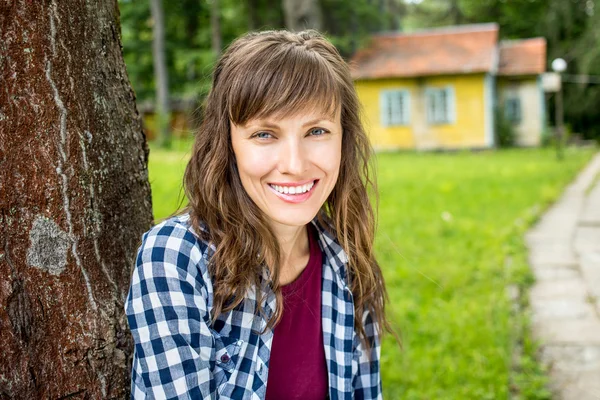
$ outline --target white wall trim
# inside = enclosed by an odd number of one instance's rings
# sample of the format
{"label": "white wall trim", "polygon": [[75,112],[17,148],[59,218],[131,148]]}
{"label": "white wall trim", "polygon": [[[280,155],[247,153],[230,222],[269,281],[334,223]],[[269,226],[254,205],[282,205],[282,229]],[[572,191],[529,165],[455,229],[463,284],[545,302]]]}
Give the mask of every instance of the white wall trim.
{"label": "white wall trim", "polygon": [[495,146],[495,134],[494,130],[495,122],[494,120],[495,116],[494,112],[495,106],[494,96],[495,86],[495,77],[489,73],[485,75],[484,82],[484,133],[486,146],[491,147]]}

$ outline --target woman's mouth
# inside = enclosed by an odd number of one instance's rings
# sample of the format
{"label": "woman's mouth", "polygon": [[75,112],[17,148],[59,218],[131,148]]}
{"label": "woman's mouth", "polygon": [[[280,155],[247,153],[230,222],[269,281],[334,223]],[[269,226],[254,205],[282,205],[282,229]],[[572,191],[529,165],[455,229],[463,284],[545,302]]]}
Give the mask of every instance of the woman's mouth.
{"label": "woman's mouth", "polygon": [[268,184],[272,191],[281,199],[287,202],[294,203],[300,203],[306,201],[314,191],[314,188],[317,184],[319,180],[314,180],[300,185],[286,184]]}

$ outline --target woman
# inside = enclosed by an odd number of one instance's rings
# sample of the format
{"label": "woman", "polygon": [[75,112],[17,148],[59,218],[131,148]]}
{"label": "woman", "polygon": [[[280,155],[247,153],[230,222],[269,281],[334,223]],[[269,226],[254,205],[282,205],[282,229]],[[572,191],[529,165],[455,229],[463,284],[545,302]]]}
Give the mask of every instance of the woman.
{"label": "woman", "polygon": [[135,342],[132,383],[133,398],[318,399],[382,398],[379,363],[381,328],[389,329],[384,314],[385,291],[381,272],[373,254],[374,219],[367,188],[374,185],[367,172],[370,147],[358,115],[359,105],[347,65],[333,46],[315,31],[301,32],[273,31],[247,34],[234,42],[217,63],[203,118],[184,177],[184,185],[189,204],[185,213],[162,222],[144,235],[126,304],[128,319]]}

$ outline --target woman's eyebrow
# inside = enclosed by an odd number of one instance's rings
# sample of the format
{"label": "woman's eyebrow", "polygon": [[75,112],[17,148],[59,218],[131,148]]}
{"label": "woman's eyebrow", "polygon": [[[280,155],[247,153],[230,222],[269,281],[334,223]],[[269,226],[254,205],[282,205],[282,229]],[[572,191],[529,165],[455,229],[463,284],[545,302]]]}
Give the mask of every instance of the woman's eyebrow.
{"label": "woman's eyebrow", "polygon": [[257,126],[264,127],[272,129],[276,129],[279,128],[279,125],[275,123],[267,121],[260,120],[255,123],[254,123],[249,126]]}
{"label": "woman's eyebrow", "polygon": [[303,127],[308,127],[306,126],[317,124],[318,122],[322,122],[326,121],[327,122],[334,123],[334,121],[327,117],[320,117],[313,120],[307,122],[303,124]]}
{"label": "woman's eyebrow", "polygon": [[[275,122],[264,120],[257,120],[252,123],[245,126],[247,128],[262,127],[272,129],[278,129],[281,127]],[[335,123],[333,120],[325,116],[321,116],[306,122],[302,126],[303,128],[312,125],[314,125],[320,122],[325,122]]]}

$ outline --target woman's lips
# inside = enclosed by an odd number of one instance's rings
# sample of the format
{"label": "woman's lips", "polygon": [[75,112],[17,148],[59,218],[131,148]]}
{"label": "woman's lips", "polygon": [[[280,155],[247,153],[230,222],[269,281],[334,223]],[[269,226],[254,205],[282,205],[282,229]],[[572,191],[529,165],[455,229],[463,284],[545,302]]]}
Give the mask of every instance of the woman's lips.
{"label": "woman's lips", "polygon": [[[316,187],[319,181],[320,180],[311,180],[292,184],[279,184],[275,183],[271,184],[268,184],[269,188],[274,192],[276,196],[286,202],[295,204],[304,202],[310,198]],[[283,193],[275,187],[284,188],[289,190],[290,187],[294,189],[308,185],[311,185],[311,181],[313,185],[309,187],[307,191],[297,194]]]}

